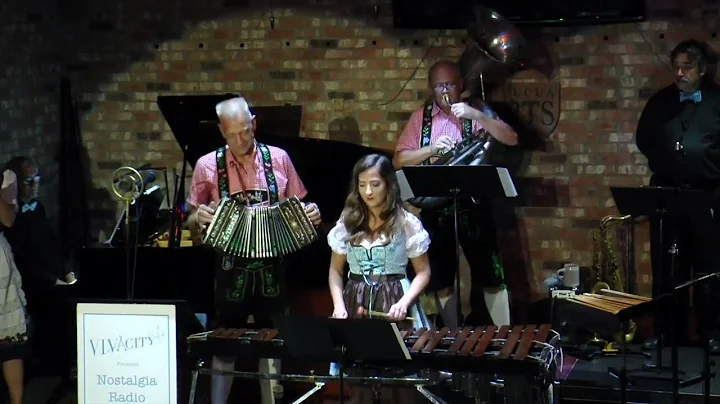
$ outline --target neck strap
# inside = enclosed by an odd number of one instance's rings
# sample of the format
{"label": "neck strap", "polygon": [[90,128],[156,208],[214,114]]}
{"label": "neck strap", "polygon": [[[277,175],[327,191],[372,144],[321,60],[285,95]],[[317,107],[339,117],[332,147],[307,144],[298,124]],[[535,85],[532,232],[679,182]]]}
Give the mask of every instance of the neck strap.
{"label": "neck strap", "polygon": [[[271,154],[267,145],[257,142],[257,147],[262,159],[264,171],[268,188],[269,198],[269,203],[272,204],[279,202],[279,195],[276,178],[273,171]],[[227,160],[226,155],[229,150],[226,146],[219,148],[216,152],[216,158],[218,173],[218,185],[221,198],[229,197],[230,193],[227,169]]]}
{"label": "neck strap", "polygon": [[[423,109],[422,127],[421,134],[421,141],[420,148],[431,145],[432,127],[432,121],[433,117],[432,112],[434,108],[434,101],[430,100],[425,105]],[[472,135],[472,121],[461,117],[462,131],[462,138],[464,139]],[[429,164],[428,160],[422,164]]]}

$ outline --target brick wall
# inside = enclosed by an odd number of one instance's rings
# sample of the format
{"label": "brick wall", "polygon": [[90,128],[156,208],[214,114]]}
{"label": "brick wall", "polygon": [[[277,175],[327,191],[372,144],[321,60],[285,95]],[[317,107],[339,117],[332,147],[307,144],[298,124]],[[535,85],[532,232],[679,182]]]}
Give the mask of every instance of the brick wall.
{"label": "brick wall", "polygon": [[[297,8],[274,6],[275,28],[271,29],[269,8],[246,9],[225,7],[222,1],[125,1],[122,6],[79,0],[64,2],[62,7],[33,0],[14,2],[4,0],[0,6],[4,32],[0,39],[4,73],[0,81],[0,157],[4,160],[20,152],[36,157],[46,178],[42,194],[52,206],[57,194],[58,85],[62,73],[72,79],[76,97],[83,109],[82,130],[92,163],[91,171],[95,192],[92,197],[94,232],[109,227],[117,205],[106,191],[109,173],[120,165],[154,164],[179,168],[181,153],[155,102],[157,95],[241,93],[255,105],[302,104],[304,109],[301,136],[355,141],[379,148],[391,148],[410,112],[419,106],[426,86],[427,68],[437,58],[457,59],[463,51],[465,32],[442,31],[428,57],[415,75],[411,76],[437,32],[403,32],[390,28],[389,6],[381,1],[379,19],[365,3],[344,1],[345,8],[317,4]],[[669,0],[655,9],[650,23],[547,30],[536,37],[549,51],[556,76],[561,82],[561,118],[544,151],[530,153],[528,163],[518,175],[528,178],[527,205],[502,213],[505,253],[516,290],[535,293],[550,271],[571,260],[589,266],[592,258],[590,231],[604,215],[614,213],[608,185],[639,185],[647,181],[648,171],[631,138],[644,99],[671,79],[663,64],[670,47],[688,36],[714,41],[715,11],[708,6],[685,14]],[[647,237],[640,231],[637,248],[640,264],[640,291],[648,292]],[[344,131],[333,122],[352,122],[357,122],[360,137]]]}

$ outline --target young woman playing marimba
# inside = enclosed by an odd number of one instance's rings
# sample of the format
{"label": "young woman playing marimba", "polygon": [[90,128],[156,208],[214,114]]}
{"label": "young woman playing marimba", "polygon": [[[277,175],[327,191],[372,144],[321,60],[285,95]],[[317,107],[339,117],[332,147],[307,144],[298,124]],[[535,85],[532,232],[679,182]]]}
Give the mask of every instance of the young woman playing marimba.
{"label": "young woman playing marimba", "polygon": [[[341,217],[326,238],[333,252],[329,272],[329,286],[334,305],[333,318],[355,318],[368,316],[378,312],[391,321],[405,321],[410,316],[413,320],[411,326],[418,328],[431,328],[417,301],[430,280],[430,268],[427,253],[430,243],[429,236],[418,218],[403,208],[399,187],[391,161],[385,156],[374,154],[361,158],[354,166],[349,194]],[[406,390],[401,393],[396,391],[382,393],[383,402],[412,402],[412,391]],[[372,402],[372,390],[364,388],[351,390],[352,403]],[[407,278],[406,270],[408,261],[412,262],[415,276],[411,283]],[[343,288],[345,261],[349,264],[349,279]],[[338,370],[334,365],[330,374],[337,374]]]}

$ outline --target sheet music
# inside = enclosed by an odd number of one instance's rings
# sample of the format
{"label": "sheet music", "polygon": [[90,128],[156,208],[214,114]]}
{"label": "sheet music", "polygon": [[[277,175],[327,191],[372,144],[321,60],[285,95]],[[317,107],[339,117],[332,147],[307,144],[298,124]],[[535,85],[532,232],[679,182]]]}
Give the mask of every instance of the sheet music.
{"label": "sheet music", "polygon": [[400,189],[401,197],[402,201],[406,201],[412,198],[414,198],[414,194],[409,184],[403,171],[398,169],[396,172],[396,177],[398,181]]}
{"label": "sheet music", "polygon": [[516,188],[507,168],[501,167],[496,167],[497,172],[506,197],[517,197],[518,195]]}

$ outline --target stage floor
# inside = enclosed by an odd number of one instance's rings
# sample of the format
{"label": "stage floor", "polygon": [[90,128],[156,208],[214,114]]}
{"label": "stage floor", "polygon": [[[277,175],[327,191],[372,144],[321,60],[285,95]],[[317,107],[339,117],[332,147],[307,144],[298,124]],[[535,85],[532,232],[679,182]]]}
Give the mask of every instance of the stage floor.
{"label": "stage floor", "polygon": [[[559,385],[555,391],[556,404],[595,403],[620,403],[620,386],[618,380],[608,373],[608,367],[620,368],[622,364],[622,356],[598,358],[591,361],[576,358],[566,349]],[[628,387],[628,403],[672,403],[672,390],[669,382],[650,380],[638,380],[636,385]],[[702,349],[681,347],[679,351],[680,370],[686,372],[681,379],[700,375],[703,363]],[[48,396],[58,382],[58,378],[34,378],[29,381],[27,389],[28,393],[25,402],[31,404],[47,404],[47,397],[39,397],[37,393],[42,391],[44,396]],[[703,403],[703,382],[701,381],[693,385],[680,389],[680,403]],[[629,355],[627,359],[627,366],[631,373],[649,375],[649,371],[637,372],[647,360],[641,356]],[[711,403],[720,403],[720,380],[716,377],[711,380]],[[322,395],[317,395],[306,403],[337,403],[337,400],[321,400]],[[76,402],[75,394],[69,390],[67,396],[59,403],[71,403]],[[452,394],[447,396],[439,394],[451,403],[464,403],[469,401],[455,399]],[[663,352],[663,361],[669,365],[670,350],[666,348]],[[181,396],[179,403],[186,403],[187,399]],[[638,352],[640,347],[630,347],[633,351]],[[4,403],[4,397],[0,397],[0,403]],[[662,375],[671,376],[668,371]],[[417,403],[427,403],[423,399]],[[711,357],[712,361],[720,357]],[[711,371],[715,371],[714,366]]]}
{"label": "stage floor", "polygon": [[[560,385],[557,390],[560,403],[599,403],[620,402],[620,384],[618,379],[608,373],[608,368],[612,367],[619,370],[622,366],[622,356],[602,357],[591,360],[576,359],[566,350]],[[627,386],[627,399],[628,403],[672,403],[672,386],[670,382],[659,380],[636,380],[634,385]],[[679,352],[679,368],[681,372],[680,379],[685,380],[701,375],[703,363],[703,351],[699,348],[680,347]],[[704,380],[690,386],[680,388],[680,403],[703,403]],[[627,355],[627,365],[630,375],[652,375],[653,371],[643,369],[643,364],[649,361],[640,355]],[[720,380],[716,377],[711,380],[711,403],[720,403]],[[663,352],[663,365],[670,367],[670,349],[666,348]],[[661,377],[670,377],[672,373],[668,370],[660,373]],[[629,351],[639,352],[639,346],[631,346]],[[711,366],[711,372],[715,372],[715,367]],[[717,359],[711,355],[711,361]]]}

